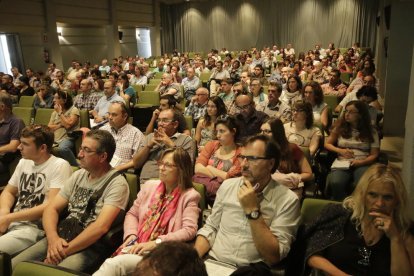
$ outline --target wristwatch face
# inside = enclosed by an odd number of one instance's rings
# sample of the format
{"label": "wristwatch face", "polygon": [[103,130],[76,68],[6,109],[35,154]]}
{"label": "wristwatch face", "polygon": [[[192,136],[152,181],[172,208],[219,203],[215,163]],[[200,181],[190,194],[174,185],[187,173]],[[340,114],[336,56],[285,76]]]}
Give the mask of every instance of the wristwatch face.
{"label": "wristwatch face", "polygon": [[156,246],[157,245],[161,244],[162,240],[159,238],[158,237],[155,241]]}
{"label": "wristwatch face", "polygon": [[254,211],[250,214],[251,218],[256,219],[258,218],[260,214],[259,211]]}

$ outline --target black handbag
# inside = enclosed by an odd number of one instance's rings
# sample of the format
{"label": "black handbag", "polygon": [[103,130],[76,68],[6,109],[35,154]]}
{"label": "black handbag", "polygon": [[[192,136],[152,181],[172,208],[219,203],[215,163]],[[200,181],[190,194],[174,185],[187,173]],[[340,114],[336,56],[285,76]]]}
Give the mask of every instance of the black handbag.
{"label": "black handbag", "polygon": [[112,173],[112,175],[98,191],[97,191],[89,198],[87,206],[79,220],[76,218],[72,217],[61,220],[58,225],[57,230],[59,236],[69,242],[78,236],[84,229],[84,224],[87,218],[90,217],[91,213],[95,210],[96,204],[100,197],[101,197],[107,186],[112,180],[120,174],[119,172]]}

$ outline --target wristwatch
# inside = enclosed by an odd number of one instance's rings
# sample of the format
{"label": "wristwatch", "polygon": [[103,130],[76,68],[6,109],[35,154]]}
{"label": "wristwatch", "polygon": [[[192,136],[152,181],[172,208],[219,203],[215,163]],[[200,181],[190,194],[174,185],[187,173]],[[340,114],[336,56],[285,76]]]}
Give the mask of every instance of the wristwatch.
{"label": "wristwatch", "polygon": [[161,244],[162,242],[163,241],[159,238],[158,237],[155,241],[155,243],[157,246]]}
{"label": "wristwatch", "polygon": [[259,218],[261,214],[260,210],[255,210],[250,213],[245,216],[249,219],[255,220]]}

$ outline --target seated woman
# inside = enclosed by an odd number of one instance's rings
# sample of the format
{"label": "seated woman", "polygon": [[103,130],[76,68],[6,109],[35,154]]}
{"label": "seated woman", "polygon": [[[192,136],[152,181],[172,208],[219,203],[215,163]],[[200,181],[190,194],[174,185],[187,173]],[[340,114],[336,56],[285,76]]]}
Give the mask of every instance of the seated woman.
{"label": "seated woman", "polygon": [[301,91],[302,89],[302,83],[300,77],[299,77],[295,75],[292,75],[287,78],[287,85],[286,90],[283,91],[281,97],[280,95],[280,100],[286,104],[291,107],[293,107],[295,103],[299,101],[303,101],[303,95]]}
{"label": "seated woman", "polygon": [[159,174],[160,180],[149,180],[142,187],[133,205],[126,215],[124,223],[124,242],[114,254],[115,257],[107,259],[94,275],[100,275],[104,276],[109,275],[128,275],[135,271],[137,264],[141,261],[142,255],[151,251],[159,244],[165,241],[191,241],[196,236],[198,219],[200,210],[198,206],[200,195],[193,187],[191,178],[192,174],[192,164],[191,159],[187,152],[180,148],[171,148],[164,151],[160,159],[159,166]]}
{"label": "seated woman", "polygon": [[128,81],[128,76],[123,73],[118,76],[118,81],[117,86],[119,95],[124,99],[127,104],[127,106],[132,107],[136,104],[137,100],[136,92],[134,88],[130,86],[129,79]]}
{"label": "seated woman", "polygon": [[215,123],[217,118],[227,113],[226,107],[222,99],[218,96],[214,96],[209,99],[207,106],[207,111],[203,118],[200,119],[197,125],[195,135],[195,139],[199,148],[200,153],[202,149],[206,144],[206,143],[214,139],[214,133]]}
{"label": "seated woman", "polygon": [[240,153],[241,148],[236,143],[237,130],[235,120],[233,117],[226,115],[218,118],[215,125],[216,140],[208,142],[200,153],[196,161],[195,170],[196,175],[193,178],[193,180],[206,186],[208,203],[211,204],[214,202],[216,192],[224,179],[240,176],[241,172],[240,163],[237,158]]}
{"label": "seated woman", "polygon": [[303,186],[305,181],[311,181],[313,178],[311,166],[302,151],[296,144],[288,142],[283,125],[282,121],[276,118],[267,120],[266,122],[262,124],[261,129],[262,134],[270,136],[279,144],[281,153],[280,161],[278,169],[272,176],[273,179],[286,186],[294,192],[295,192],[300,199],[303,192]]}
{"label": "seated woman", "polygon": [[324,208],[316,220],[305,228],[305,236],[307,243],[305,258],[307,265],[314,269],[320,270],[327,275],[414,275],[414,231],[412,222],[409,215],[407,192],[398,169],[392,165],[374,164],[364,173],[352,195],[346,198],[342,204],[331,204]]}
{"label": "seated woman", "polygon": [[320,144],[320,140],[322,136],[321,130],[317,127],[313,126],[313,113],[311,104],[306,102],[298,102],[294,104],[292,122],[288,123],[284,125],[286,136],[289,142],[297,145],[301,147],[309,148],[310,156],[313,157],[318,149]]}
{"label": "seated woman", "polygon": [[307,83],[304,87],[304,93],[305,101],[310,103],[312,105],[313,117],[313,124],[322,126],[323,130],[328,130],[328,105],[324,101],[324,95],[321,87],[319,83],[312,81]]}
{"label": "seated woman", "polygon": [[58,144],[58,151],[61,157],[68,161],[71,166],[78,166],[78,164],[74,154],[75,138],[69,137],[68,132],[80,129],[80,113],[77,107],[73,106],[73,100],[70,94],[59,90],[54,95],[54,110],[51,116],[48,126],[54,133],[55,144]]}
{"label": "seated woman", "polygon": [[258,105],[262,104],[268,101],[268,95],[264,93],[264,89],[259,78],[252,78],[250,82],[250,92],[252,93],[255,104]]}
{"label": "seated woman", "polygon": [[379,143],[378,134],[372,126],[368,109],[366,103],[359,101],[350,101],[345,107],[344,116],[339,119],[337,125],[332,131],[325,143],[325,148],[330,151],[339,154],[333,165],[327,180],[327,191],[331,199],[337,200],[341,200],[346,197],[349,193],[350,188],[354,188],[358,182],[363,173],[367,170],[369,166],[375,162],[379,154]]}
{"label": "seated woman", "polygon": [[132,85],[147,85],[148,80],[146,76],[144,74],[142,66],[136,66],[134,71],[134,75],[131,76],[129,80],[129,83]]}

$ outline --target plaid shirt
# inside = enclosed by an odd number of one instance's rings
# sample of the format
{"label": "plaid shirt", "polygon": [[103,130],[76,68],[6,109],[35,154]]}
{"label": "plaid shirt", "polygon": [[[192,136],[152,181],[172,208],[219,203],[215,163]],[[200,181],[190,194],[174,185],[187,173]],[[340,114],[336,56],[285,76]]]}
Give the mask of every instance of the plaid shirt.
{"label": "plaid shirt", "polygon": [[85,94],[84,93],[77,95],[74,100],[74,105],[79,109],[86,109],[89,111],[94,109],[98,101],[103,95],[103,93],[93,92]]}
{"label": "plaid shirt", "polygon": [[116,149],[114,155],[114,157],[121,159],[120,164],[124,164],[132,160],[133,156],[137,151],[140,145],[143,143],[144,137],[143,133],[138,129],[130,124],[127,124],[116,131],[113,127],[112,128],[109,123],[100,128],[101,130],[105,130],[111,133],[115,140],[116,144]]}
{"label": "plaid shirt", "polygon": [[207,110],[207,105],[208,101],[206,101],[203,105],[199,105],[199,103],[195,102],[191,102],[185,111],[185,115],[194,117],[193,118],[193,120],[198,120],[205,115],[205,114]]}

